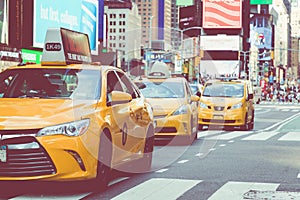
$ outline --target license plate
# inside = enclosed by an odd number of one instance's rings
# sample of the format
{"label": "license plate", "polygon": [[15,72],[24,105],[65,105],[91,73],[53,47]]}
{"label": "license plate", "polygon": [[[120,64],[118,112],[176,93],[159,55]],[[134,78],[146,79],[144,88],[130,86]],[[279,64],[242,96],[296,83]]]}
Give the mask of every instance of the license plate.
{"label": "license plate", "polygon": [[224,117],[221,115],[214,115],[214,117],[213,118],[217,120],[223,120]]}
{"label": "license plate", "polygon": [[0,162],[7,162],[7,150],[6,146],[1,146],[0,149]]}

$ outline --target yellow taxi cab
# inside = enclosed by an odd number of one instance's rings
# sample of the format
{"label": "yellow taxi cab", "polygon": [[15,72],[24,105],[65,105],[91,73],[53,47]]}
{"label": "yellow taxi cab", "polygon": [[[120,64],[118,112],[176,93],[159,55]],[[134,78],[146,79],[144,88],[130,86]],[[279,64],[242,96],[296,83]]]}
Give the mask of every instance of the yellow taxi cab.
{"label": "yellow taxi cab", "polygon": [[41,64],[27,64],[11,67],[0,73],[0,180],[43,180],[47,181],[86,180],[96,181],[99,187],[106,187],[113,170],[131,170],[126,172],[135,173],[145,172],[150,169],[154,142],[154,130],[152,109],[136,86],[121,69],[109,66],[94,65],[91,61],[87,35],[61,28],[48,29]]}
{"label": "yellow taxi cab", "polygon": [[185,142],[191,143],[196,139],[198,130],[198,113],[197,104],[199,100],[199,96],[193,95],[190,87],[186,79],[182,77],[171,77],[168,71],[168,66],[158,60],[153,66],[151,71],[147,77],[139,77],[134,81],[144,96],[153,108],[154,118],[156,126],[155,131],[155,139],[173,139],[174,142]]}
{"label": "yellow taxi cab", "polygon": [[242,130],[252,130],[254,126],[254,111],[253,88],[251,82],[247,80],[242,80],[235,78],[220,78],[215,80],[210,80],[205,83],[200,99],[199,110],[199,129],[203,129],[205,125],[206,126],[220,126],[225,128],[233,128],[238,127]]}

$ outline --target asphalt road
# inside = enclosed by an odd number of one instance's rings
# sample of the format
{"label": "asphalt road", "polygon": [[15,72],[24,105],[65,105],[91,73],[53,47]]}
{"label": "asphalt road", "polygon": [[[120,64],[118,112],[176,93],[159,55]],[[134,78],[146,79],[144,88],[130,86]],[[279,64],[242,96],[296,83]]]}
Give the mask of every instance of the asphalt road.
{"label": "asphalt road", "polygon": [[165,142],[158,142],[155,147],[151,172],[137,175],[117,174],[105,192],[90,191],[90,185],[82,182],[72,183],[33,183],[29,182],[15,183],[0,182],[0,198],[7,199],[103,199],[125,200],[156,199],[172,200],[177,199],[188,200],[215,199],[220,200],[251,199],[295,199],[300,198],[300,105],[294,104],[261,104],[256,106],[254,131],[244,131],[234,130],[230,131],[211,129],[198,132],[198,138],[191,146],[171,145]]}

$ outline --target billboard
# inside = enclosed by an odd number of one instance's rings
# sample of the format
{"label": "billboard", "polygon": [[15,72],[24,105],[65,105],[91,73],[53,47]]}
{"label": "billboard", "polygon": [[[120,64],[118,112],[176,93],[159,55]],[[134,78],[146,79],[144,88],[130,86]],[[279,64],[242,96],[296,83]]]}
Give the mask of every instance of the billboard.
{"label": "billboard", "polygon": [[201,36],[201,49],[203,50],[207,50],[207,51],[211,50],[215,51],[216,50],[224,50],[229,51],[227,50],[236,51],[240,51],[242,46],[242,37],[238,35],[210,35],[208,36]]}
{"label": "billboard", "polygon": [[50,1],[46,0],[34,0],[34,14],[33,18],[34,23],[33,30],[33,46],[42,48],[44,43],[46,32],[48,28],[58,28],[60,27],[84,33],[89,36],[90,47],[93,54],[98,54],[98,11],[99,13],[98,4],[98,0],[63,0],[65,1],[55,0]]}
{"label": "billboard", "polygon": [[252,19],[250,25],[250,44],[252,47],[255,46],[259,49],[271,49],[272,47],[272,28],[270,18],[266,16],[257,16]]}
{"label": "billboard", "polygon": [[194,0],[176,0],[176,6],[189,6],[194,4]]}
{"label": "billboard", "polygon": [[203,27],[206,28],[216,29],[225,28],[229,28],[240,29],[242,26],[242,0],[203,0]]}
{"label": "billboard", "polygon": [[272,4],[272,0],[250,0],[250,5],[261,5]]}

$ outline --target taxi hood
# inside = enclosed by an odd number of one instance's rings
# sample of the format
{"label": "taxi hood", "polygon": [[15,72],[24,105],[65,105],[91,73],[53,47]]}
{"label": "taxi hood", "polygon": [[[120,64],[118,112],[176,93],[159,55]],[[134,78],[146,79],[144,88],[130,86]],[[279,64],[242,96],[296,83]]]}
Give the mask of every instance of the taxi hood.
{"label": "taxi hood", "polygon": [[154,116],[163,115],[167,115],[173,112],[177,109],[182,105],[187,103],[185,99],[181,98],[147,98],[147,100],[151,105],[153,108],[153,110]]}
{"label": "taxi hood", "polygon": [[77,101],[62,99],[37,99],[33,98],[29,99],[7,98],[0,98],[0,130],[7,129],[5,130],[22,129],[35,129],[63,123],[81,119],[89,115],[94,112],[96,104],[95,101],[86,101],[75,100]]}

